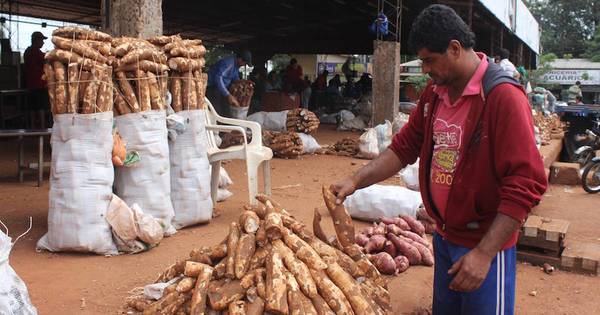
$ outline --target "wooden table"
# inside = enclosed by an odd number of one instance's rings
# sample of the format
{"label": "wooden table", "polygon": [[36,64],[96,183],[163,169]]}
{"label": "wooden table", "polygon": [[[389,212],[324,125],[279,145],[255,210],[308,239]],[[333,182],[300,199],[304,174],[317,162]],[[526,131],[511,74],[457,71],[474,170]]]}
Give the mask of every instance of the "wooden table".
{"label": "wooden table", "polygon": [[23,158],[24,154],[23,141],[24,137],[38,137],[38,161],[37,165],[38,179],[37,187],[41,187],[43,180],[43,175],[44,163],[43,159],[44,153],[44,136],[51,136],[52,129],[39,129],[35,130],[31,129],[14,129],[10,130],[0,130],[0,138],[18,138],[19,143],[18,156],[18,172],[19,182],[23,182],[23,171],[32,169],[31,167],[23,165]]}

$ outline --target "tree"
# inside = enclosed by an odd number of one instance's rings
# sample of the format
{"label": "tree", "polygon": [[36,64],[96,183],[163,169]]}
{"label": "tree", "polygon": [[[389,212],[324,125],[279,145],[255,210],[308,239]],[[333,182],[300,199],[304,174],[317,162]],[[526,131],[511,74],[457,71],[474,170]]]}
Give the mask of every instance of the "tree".
{"label": "tree", "polygon": [[534,87],[542,83],[542,79],[544,75],[553,70],[551,63],[557,59],[556,55],[552,53],[548,53],[550,54],[541,55],[539,64],[537,69],[530,71],[529,76],[529,80],[532,86]]}
{"label": "tree", "polygon": [[587,44],[586,53],[585,51],[584,57],[589,59],[595,62],[600,62],[600,27],[598,27],[592,40],[588,41]]}
{"label": "tree", "polygon": [[544,52],[549,53],[554,53],[560,56],[567,54],[571,54],[574,58],[581,57],[586,50],[586,42],[590,40],[593,36],[600,23],[600,1],[594,0],[525,0],[525,3],[539,23],[542,31],[541,38],[541,42]]}

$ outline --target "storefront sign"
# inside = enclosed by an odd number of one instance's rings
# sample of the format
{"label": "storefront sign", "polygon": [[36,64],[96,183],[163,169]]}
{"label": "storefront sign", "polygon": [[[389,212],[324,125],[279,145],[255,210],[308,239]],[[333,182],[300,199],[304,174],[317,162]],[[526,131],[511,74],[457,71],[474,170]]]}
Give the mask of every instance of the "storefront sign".
{"label": "storefront sign", "polygon": [[544,83],[549,84],[571,85],[575,83],[576,81],[580,81],[582,85],[600,85],[600,70],[552,70],[543,76]]}

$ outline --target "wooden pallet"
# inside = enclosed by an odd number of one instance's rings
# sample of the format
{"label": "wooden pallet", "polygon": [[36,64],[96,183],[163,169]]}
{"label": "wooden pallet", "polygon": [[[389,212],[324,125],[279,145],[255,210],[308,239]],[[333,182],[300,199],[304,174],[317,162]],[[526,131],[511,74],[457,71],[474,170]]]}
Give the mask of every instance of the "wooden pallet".
{"label": "wooden pallet", "polygon": [[556,268],[561,268],[561,257],[552,256],[537,252],[533,251],[522,250],[518,249],[517,252],[517,259],[520,261],[524,261],[536,266],[543,266],[544,263],[547,263]]}

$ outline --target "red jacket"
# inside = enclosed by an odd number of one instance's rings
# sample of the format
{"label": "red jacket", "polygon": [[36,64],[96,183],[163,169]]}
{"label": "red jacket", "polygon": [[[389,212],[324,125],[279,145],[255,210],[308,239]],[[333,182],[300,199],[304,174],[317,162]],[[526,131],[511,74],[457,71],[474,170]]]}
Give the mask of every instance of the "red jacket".
{"label": "red jacket", "polygon": [[[390,147],[397,155],[403,164],[413,164],[419,157],[419,177],[422,199],[429,214],[437,223],[437,232],[449,241],[462,246],[473,248],[479,243],[491,225],[498,211],[523,223],[532,207],[538,204],[547,187],[547,181],[541,156],[535,144],[532,115],[524,90],[512,79],[502,75],[495,64],[490,64],[483,80],[484,95],[470,107],[465,128],[465,146],[463,155],[456,169],[448,200],[445,218],[441,218],[431,199],[429,190],[431,162],[433,148],[432,133],[433,114],[439,98],[433,91],[431,85],[427,86],[408,122],[394,137]],[[518,237],[518,230],[505,245],[504,249],[515,245]]]}

